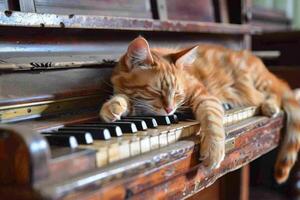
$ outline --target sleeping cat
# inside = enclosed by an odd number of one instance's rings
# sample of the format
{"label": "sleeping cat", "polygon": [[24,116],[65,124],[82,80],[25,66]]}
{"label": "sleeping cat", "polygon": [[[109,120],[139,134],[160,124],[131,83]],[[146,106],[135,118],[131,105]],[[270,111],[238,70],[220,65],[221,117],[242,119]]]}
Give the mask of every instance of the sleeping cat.
{"label": "sleeping cat", "polygon": [[127,51],[120,59],[114,70],[111,80],[113,84],[115,95],[102,106],[99,116],[105,121],[110,122],[118,119],[122,116],[129,115],[172,115],[179,107],[191,107],[196,118],[201,124],[201,138],[200,158],[208,168],[218,168],[225,156],[225,134],[223,124],[224,111],[221,103],[230,103],[233,107],[244,106],[260,106],[263,114],[271,117],[277,115],[282,107],[287,112],[287,130],[275,166],[275,177],[278,183],[286,182],[290,171],[296,160],[300,145],[300,106],[288,85],[268,71],[260,59],[246,51],[235,51],[220,46],[203,44],[194,47],[179,50],[173,49],[150,49],[147,41],[142,37],[138,37],[129,44]]}

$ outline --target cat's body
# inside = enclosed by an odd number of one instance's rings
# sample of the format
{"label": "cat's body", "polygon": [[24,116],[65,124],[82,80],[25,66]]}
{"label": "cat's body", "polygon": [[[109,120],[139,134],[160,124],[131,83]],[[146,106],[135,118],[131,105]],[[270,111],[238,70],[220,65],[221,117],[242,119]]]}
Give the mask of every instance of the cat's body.
{"label": "cat's body", "polygon": [[300,107],[288,85],[270,73],[259,59],[246,51],[236,51],[213,45],[200,45],[193,48],[180,50],[168,49],[150,49],[146,40],[139,36],[130,44],[126,53],[120,60],[113,73],[112,81],[116,95],[104,104],[100,112],[101,118],[106,121],[113,121],[124,115],[131,114],[136,114],[140,115],[147,114],[165,115],[174,113],[176,109],[185,106],[191,107],[197,119],[201,124],[201,147],[200,152],[201,158],[207,166],[214,168],[219,166],[225,155],[223,118],[224,112],[222,106],[222,102],[228,103],[234,106],[261,106],[263,114],[271,117],[277,114],[282,107],[288,114],[287,127],[287,133],[283,140],[282,145],[275,168],[275,176],[278,182],[284,182],[287,178],[290,170],[296,160],[300,145]]}

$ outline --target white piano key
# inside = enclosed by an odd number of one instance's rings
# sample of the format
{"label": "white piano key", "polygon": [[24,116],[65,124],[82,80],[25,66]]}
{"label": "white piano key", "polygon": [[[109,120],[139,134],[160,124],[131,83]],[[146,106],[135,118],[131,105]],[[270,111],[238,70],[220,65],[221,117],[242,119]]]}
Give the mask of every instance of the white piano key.
{"label": "white piano key", "polygon": [[168,144],[172,144],[172,143],[176,142],[176,137],[175,133],[176,129],[169,131],[167,135],[168,137]]}
{"label": "white piano key", "polygon": [[150,149],[152,150],[160,148],[159,147],[159,136],[157,135],[154,135],[150,136]]}
{"label": "white piano key", "polygon": [[142,137],[140,140],[140,145],[141,153],[143,153],[147,152],[151,150],[150,145],[150,138],[148,137]]}
{"label": "white piano key", "polygon": [[130,155],[132,156],[139,155],[141,153],[140,150],[140,142],[139,140],[135,138],[136,139],[132,139],[130,142]]}
{"label": "white piano key", "polygon": [[164,133],[160,133],[159,136],[159,143],[160,147],[163,147],[168,145],[168,141],[167,134],[165,131]]}

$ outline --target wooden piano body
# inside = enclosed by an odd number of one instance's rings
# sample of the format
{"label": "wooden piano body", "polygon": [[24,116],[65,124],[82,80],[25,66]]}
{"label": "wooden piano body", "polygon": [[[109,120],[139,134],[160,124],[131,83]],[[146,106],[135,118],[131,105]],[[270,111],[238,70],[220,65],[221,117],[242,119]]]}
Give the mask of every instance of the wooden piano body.
{"label": "wooden piano body", "polygon": [[[215,43],[236,49],[250,48],[250,35],[260,31],[250,26],[186,21],[167,21],[161,20],[94,16],[28,13],[12,11],[0,12],[0,43],[1,47],[0,61],[0,122],[0,196],[7,199],[178,199],[191,197],[200,191],[196,199],[208,198],[207,190],[203,190],[217,181],[211,194],[227,199],[247,199],[247,168],[237,171],[218,180],[217,179],[230,172],[238,169],[273,149],[278,145],[283,115],[270,119],[259,115],[227,126],[226,157],[220,168],[215,170],[207,170],[198,159],[199,145],[195,136],[197,124],[192,125],[185,122],[168,126],[159,126],[155,134],[139,133],[131,139],[126,136],[130,149],[139,146],[140,150],[134,153],[130,151],[128,156],[124,157],[113,151],[114,143],[106,152],[108,156],[104,160],[97,148],[84,146],[78,149],[52,147],[41,133],[70,124],[76,124],[97,119],[99,109],[102,103],[112,92],[109,81],[114,62],[126,49],[128,42],[140,34],[147,38],[152,45],[169,46],[186,46],[198,43]],[[146,150],[141,141],[151,141],[150,137],[158,137],[159,145]],[[117,145],[124,142],[125,135],[119,139],[113,138]],[[231,185],[240,186],[235,188]]]}

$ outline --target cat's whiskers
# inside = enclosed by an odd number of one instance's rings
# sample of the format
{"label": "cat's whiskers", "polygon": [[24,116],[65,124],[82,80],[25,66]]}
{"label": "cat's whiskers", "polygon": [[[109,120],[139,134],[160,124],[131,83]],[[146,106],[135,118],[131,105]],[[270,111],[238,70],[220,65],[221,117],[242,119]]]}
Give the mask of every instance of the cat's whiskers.
{"label": "cat's whiskers", "polygon": [[137,99],[132,99],[132,102],[136,105],[141,105],[146,107],[153,108],[153,106],[144,101]]}

